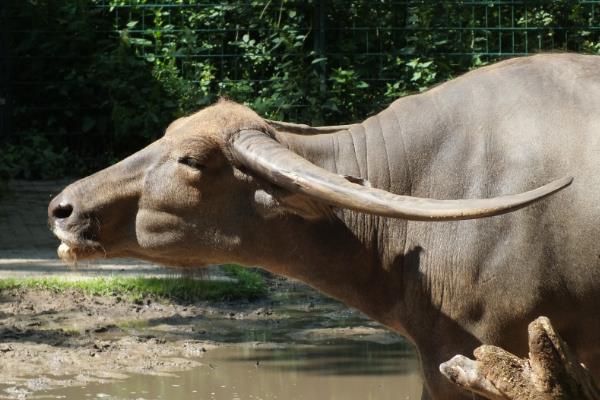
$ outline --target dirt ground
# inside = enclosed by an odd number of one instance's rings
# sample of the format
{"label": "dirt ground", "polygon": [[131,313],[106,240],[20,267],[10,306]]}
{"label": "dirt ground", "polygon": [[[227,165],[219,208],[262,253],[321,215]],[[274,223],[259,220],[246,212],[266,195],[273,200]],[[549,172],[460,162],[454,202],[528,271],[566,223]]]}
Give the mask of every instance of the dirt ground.
{"label": "dirt ground", "polygon": [[[231,304],[225,303],[201,303],[190,305],[159,302],[148,299],[134,303],[116,296],[106,297],[91,296],[76,292],[55,293],[47,291],[14,289],[0,292],[0,398],[13,399],[25,399],[40,391],[59,387],[83,385],[125,378],[130,374],[151,374],[158,375],[185,370],[202,365],[202,356],[216,347],[232,345],[277,345],[281,343],[309,343],[331,338],[370,341],[385,344],[399,342],[400,338],[371,322],[357,312],[349,310],[339,303],[326,299],[307,287],[276,279],[272,283],[272,296],[261,301]],[[273,332],[274,337],[265,337],[265,332]]]}
{"label": "dirt ground", "polygon": [[[154,303],[138,304],[127,303],[114,298],[90,297],[77,292],[55,293],[44,291],[11,290],[2,293],[0,299],[0,318],[2,322],[0,329],[0,384],[14,385],[12,393],[25,392],[56,386],[82,384],[89,382],[122,377],[127,373],[157,373],[194,367],[198,363],[186,357],[195,356],[216,346],[210,340],[192,332],[191,326],[172,326],[177,321],[185,321],[188,325],[210,312],[223,313],[224,310]],[[135,330],[136,324],[145,325],[153,324],[156,331],[164,330],[166,334],[157,336],[149,333],[139,334]]]}

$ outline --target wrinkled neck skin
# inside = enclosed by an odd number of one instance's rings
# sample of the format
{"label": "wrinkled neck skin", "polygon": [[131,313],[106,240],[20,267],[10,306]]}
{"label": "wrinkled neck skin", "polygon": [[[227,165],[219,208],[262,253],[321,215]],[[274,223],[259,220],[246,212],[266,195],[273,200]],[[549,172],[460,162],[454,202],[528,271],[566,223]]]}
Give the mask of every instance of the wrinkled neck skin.
{"label": "wrinkled neck skin", "polygon": [[[317,222],[308,222],[306,230],[294,232],[289,240],[294,245],[291,249],[281,242],[286,251],[283,258],[266,267],[272,271],[301,280],[357,309],[412,340],[413,334],[409,326],[403,324],[409,313],[405,306],[406,285],[403,267],[405,257],[418,257],[419,249],[405,249],[406,237],[406,221],[379,217],[346,210],[334,209],[334,218]],[[333,134],[310,136],[279,134],[279,141],[315,164],[338,174],[366,179],[373,186],[401,194],[409,194],[406,166],[403,154],[403,142],[385,136],[398,134],[398,126],[383,127],[377,116],[346,130]]]}

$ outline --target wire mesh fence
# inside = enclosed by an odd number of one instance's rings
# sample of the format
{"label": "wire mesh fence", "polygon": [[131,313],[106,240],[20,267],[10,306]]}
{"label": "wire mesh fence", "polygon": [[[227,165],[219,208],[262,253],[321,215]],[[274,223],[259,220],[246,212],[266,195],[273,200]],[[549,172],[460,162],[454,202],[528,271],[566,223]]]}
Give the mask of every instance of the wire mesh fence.
{"label": "wire mesh fence", "polygon": [[214,101],[220,94],[245,102],[264,115],[306,122],[347,122],[380,109],[398,96],[416,92],[468,70],[498,59],[547,51],[600,52],[600,1],[476,0],[417,1],[277,0],[172,1],[146,0],[39,0],[35,2],[3,1],[0,43],[0,132],[3,137],[33,135],[57,138],[74,150],[84,149],[91,137],[105,141],[104,151],[123,147],[123,143],[137,137],[151,139],[168,120]]}
{"label": "wire mesh fence", "polygon": [[[589,46],[598,40],[600,1],[585,1],[497,0],[428,2],[424,1],[392,1],[362,2],[324,0],[308,2],[283,1],[280,7],[270,1],[236,1],[227,3],[197,2],[171,4],[155,3],[140,4],[105,2],[97,6],[110,10],[114,18],[114,29],[125,29],[132,20],[141,22],[134,28],[129,30],[130,34],[144,36],[162,29],[154,24],[156,12],[164,12],[167,18],[168,33],[187,33],[205,37],[214,45],[197,53],[178,54],[182,75],[193,79],[193,69],[185,69],[195,59],[212,60],[223,70],[234,71],[233,76],[240,79],[240,63],[246,54],[230,44],[237,42],[244,33],[253,33],[259,36],[281,32],[281,15],[277,16],[278,26],[246,26],[239,24],[232,26],[226,21],[227,13],[223,13],[218,27],[190,27],[186,20],[187,15],[200,9],[219,8],[243,9],[245,13],[254,14],[261,8],[261,16],[270,8],[275,14],[281,14],[284,4],[287,11],[301,9],[304,14],[313,14],[313,18],[305,18],[302,24],[295,26],[297,33],[313,39],[313,51],[333,65],[348,63],[366,63],[374,76],[366,76],[365,80],[382,80],[392,81],[398,78],[387,74],[386,63],[395,57],[464,58],[468,62],[476,57],[488,60],[511,57],[552,50],[581,52],[598,50]],[[292,57],[306,57],[306,47],[285,55]]]}

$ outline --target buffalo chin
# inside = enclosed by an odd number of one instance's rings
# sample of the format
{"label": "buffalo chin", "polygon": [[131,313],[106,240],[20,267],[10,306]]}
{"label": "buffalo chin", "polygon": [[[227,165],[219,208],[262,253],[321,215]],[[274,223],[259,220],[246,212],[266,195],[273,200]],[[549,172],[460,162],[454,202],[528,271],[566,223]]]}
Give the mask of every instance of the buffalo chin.
{"label": "buffalo chin", "polygon": [[67,264],[72,265],[76,265],[78,261],[91,259],[98,258],[104,254],[98,249],[94,247],[87,246],[81,247],[64,242],[61,242],[57,250],[57,254],[60,259]]}

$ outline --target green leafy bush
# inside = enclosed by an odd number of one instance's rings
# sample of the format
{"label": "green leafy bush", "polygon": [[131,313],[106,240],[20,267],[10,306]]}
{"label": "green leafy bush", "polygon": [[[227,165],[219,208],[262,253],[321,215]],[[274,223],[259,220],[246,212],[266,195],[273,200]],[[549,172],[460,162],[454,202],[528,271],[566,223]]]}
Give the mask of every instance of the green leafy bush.
{"label": "green leafy bush", "polygon": [[77,158],[69,155],[66,147],[59,151],[55,150],[45,136],[26,136],[20,144],[8,144],[4,150],[0,154],[0,176],[5,178],[18,177],[28,179],[49,179],[62,177],[68,174],[69,168],[78,167],[75,163],[78,162]]}
{"label": "green leafy bush", "polygon": [[[8,2],[0,24],[6,27],[6,45],[10,49],[12,134],[1,138],[0,170],[21,177],[59,176],[63,173],[84,174],[118,159],[160,136],[170,121],[213,102],[221,95],[246,104],[266,117],[314,124],[355,122],[378,111],[398,97],[419,92],[462,73],[501,58],[548,50],[561,50],[600,53],[599,15],[595,10],[600,2],[540,1],[508,3],[448,0],[437,2],[378,2],[335,0],[325,2],[288,0],[224,0],[219,2],[203,0],[26,0]],[[37,164],[51,165],[53,173],[38,169]]]}

